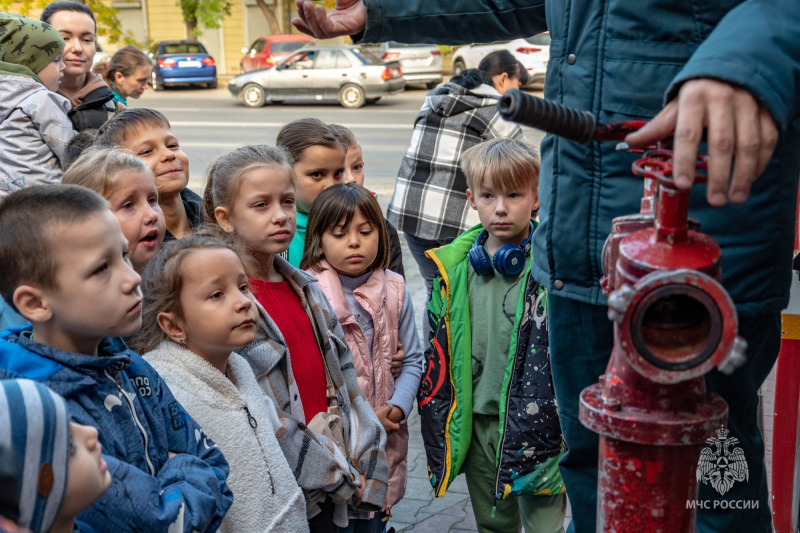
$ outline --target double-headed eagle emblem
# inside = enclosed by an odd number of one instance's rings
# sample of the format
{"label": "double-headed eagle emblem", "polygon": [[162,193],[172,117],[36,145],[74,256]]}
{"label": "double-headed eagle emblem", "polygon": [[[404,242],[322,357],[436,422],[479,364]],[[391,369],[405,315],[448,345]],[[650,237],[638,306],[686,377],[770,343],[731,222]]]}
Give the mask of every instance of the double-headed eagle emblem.
{"label": "double-headed eagle emblem", "polygon": [[739,441],[734,437],[728,437],[729,431],[723,427],[716,430],[717,437],[706,439],[711,446],[702,449],[697,470],[697,480],[710,485],[722,495],[729,491],[735,482],[748,480],[749,476],[748,466],[742,448],[736,447],[731,450]]}

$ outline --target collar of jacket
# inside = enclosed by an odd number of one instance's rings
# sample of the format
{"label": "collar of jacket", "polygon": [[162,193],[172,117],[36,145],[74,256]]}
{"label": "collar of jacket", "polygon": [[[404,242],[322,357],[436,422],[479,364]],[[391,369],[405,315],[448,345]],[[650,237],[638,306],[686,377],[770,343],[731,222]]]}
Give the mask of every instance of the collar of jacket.
{"label": "collar of jacket", "polygon": [[[460,263],[466,259],[472,246],[480,233],[484,229],[482,225],[478,224],[464,232],[451,243],[437,248],[426,251],[426,256],[433,260],[441,272],[448,270]],[[538,226],[538,222],[532,218],[531,221],[534,225],[534,231]]]}
{"label": "collar of jacket", "polygon": [[[218,406],[220,396],[232,407],[238,409],[245,405],[243,388],[244,384],[240,362],[243,362],[238,354],[232,353],[228,360],[227,372],[230,374],[230,378],[197,354],[171,341],[162,341],[156,349],[145,356],[145,360],[160,359],[169,364],[172,371],[184,379],[195,380],[195,386],[199,387],[196,396],[197,400],[211,406]],[[250,368],[246,366],[246,370],[252,374]],[[216,392],[219,396],[214,396],[211,392]]]}
{"label": "collar of jacket", "polygon": [[[131,353],[121,338],[107,338],[102,340],[98,348],[98,356],[71,353],[42,344],[31,340],[32,326],[28,325],[6,330],[0,340],[16,346],[20,350],[27,352],[26,357],[36,357],[45,364],[50,365],[54,363],[60,367],[57,372],[48,378],[48,385],[63,396],[67,396],[83,387],[94,385],[103,375],[107,371],[111,374],[115,374],[128,368],[131,362]],[[5,369],[12,372],[16,371],[13,364]],[[0,345],[0,352],[4,351],[4,347]],[[28,363],[35,364],[29,358]]]}
{"label": "collar of jacket", "polygon": [[[338,273],[323,258],[320,262],[321,270],[314,270],[313,274],[319,281],[318,285],[328,300],[337,318],[341,324],[356,324],[354,316],[348,305]],[[354,294],[364,300],[370,301],[369,295],[377,295],[385,300],[386,290],[385,271],[381,269],[373,270],[367,280],[359,287],[354,290]]]}

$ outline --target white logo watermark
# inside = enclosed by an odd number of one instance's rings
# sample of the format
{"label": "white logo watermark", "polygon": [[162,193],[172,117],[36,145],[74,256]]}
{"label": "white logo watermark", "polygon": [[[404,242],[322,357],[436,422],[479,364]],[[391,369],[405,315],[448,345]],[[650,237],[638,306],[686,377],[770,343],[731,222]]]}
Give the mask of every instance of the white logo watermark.
{"label": "white logo watermark", "polygon": [[697,470],[697,480],[705,484],[710,484],[720,495],[724,495],[733,487],[734,483],[749,480],[748,466],[742,448],[734,446],[739,442],[737,438],[728,436],[730,431],[723,427],[715,431],[718,437],[706,439],[711,446],[702,449]]}

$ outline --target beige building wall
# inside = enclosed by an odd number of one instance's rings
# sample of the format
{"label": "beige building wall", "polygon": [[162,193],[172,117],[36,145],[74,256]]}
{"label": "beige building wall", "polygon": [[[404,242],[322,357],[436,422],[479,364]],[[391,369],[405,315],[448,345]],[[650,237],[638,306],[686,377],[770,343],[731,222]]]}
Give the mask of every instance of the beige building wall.
{"label": "beige building wall", "polygon": [[[171,40],[178,40],[186,38],[185,25],[180,8],[175,0],[149,0],[147,4],[147,19],[149,38],[154,41]],[[125,30],[129,30],[135,31],[133,27],[129,28],[125,27]]]}

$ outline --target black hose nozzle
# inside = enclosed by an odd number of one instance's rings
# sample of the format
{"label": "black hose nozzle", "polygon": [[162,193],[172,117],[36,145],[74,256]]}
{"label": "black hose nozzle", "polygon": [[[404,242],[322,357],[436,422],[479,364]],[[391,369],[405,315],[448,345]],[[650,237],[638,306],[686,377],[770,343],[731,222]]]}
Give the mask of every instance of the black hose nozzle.
{"label": "black hose nozzle", "polygon": [[515,122],[572,140],[582,144],[590,142],[593,138],[596,128],[596,120],[591,113],[570,108],[563,105],[532,96],[517,89],[510,89],[503,95],[498,103],[499,113],[504,119]]}

